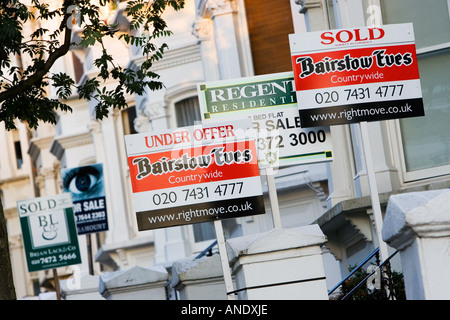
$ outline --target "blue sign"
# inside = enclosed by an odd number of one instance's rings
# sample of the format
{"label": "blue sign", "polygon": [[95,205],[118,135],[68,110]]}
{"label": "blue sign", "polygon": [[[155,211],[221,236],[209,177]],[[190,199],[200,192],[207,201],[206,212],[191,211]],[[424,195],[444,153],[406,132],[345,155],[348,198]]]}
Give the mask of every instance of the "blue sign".
{"label": "blue sign", "polygon": [[94,233],[108,230],[108,226],[107,213],[102,164],[96,164],[68,169],[63,169],[61,172],[63,184],[63,192],[71,192],[74,207],[74,211],[78,234],[83,234]]}

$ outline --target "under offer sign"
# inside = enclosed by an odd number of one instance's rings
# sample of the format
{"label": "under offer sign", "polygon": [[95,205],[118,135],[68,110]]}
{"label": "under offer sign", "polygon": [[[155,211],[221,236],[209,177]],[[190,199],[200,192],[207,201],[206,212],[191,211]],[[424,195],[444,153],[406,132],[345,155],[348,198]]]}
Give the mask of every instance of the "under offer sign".
{"label": "under offer sign", "polygon": [[144,230],[238,217],[265,213],[254,137],[244,137],[244,130],[238,130],[230,124],[211,127],[193,126],[157,132],[125,136],[134,203],[139,231]]}
{"label": "under offer sign", "polygon": [[416,52],[413,25],[409,23],[374,27],[366,27],[351,29],[343,29],[290,35],[290,42],[296,89],[302,127],[311,127],[351,123],[363,121],[375,121],[420,116],[424,115],[423,103]]}

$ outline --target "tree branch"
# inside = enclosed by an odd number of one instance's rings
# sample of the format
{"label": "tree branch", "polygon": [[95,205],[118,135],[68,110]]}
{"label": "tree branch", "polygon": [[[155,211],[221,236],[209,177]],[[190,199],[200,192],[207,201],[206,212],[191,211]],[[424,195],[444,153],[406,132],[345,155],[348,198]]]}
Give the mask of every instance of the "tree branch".
{"label": "tree branch", "polygon": [[71,42],[71,34],[72,30],[66,25],[67,19],[71,18],[71,14],[66,14],[63,20],[62,25],[64,24],[65,28],[64,33],[64,41],[62,45],[52,52],[50,54],[42,69],[38,70],[32,75],[24,80],[20,81],[17,85],[6,90],[0,93],[0,103],[8,99],[18,95],[20,93],[32,87],[40,81],[48,73],[50,69],[56,61],[58,59],[63,56],[69,51]]}
{"label": "tree branch", "polygon": [[8,56],[5,50],[1,45],[0,48],[0,62],[1,62],[7,59]]}

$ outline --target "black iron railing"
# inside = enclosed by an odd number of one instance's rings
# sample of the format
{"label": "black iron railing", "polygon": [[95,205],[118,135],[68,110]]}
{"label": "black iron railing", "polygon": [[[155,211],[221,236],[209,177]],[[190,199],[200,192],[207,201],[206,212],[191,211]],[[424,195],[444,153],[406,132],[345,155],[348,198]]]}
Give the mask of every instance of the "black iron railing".
{"label": "black iron railing", "polygon": [[217,244],[217,239],[210,244],[210,245],[197,255],[194,259],[198,259],[206,255],[206,256],[210,256],[213,255],[213,249]]}
{"label": "black iron railing", "polygon": [[[339,283],[332,289],[328,293],[330,299],[341,300],[346,300],[350,299],[357,300],[395,300],[404,299],[404,289],[402,276],[397,273],[393,274],[390,264],[391,259],[399,252],[397,251],[393,252],[384,262],[380,263],[379,248],[377,248],[366,258],[359,264]],[[372,270],[368,273],[363,267],[375,257],[376,264],[372,264]],[[368,286],[369,279],[375,279],[379,282],[372,287]],[[340,291],[336,290],[341,287]]]}

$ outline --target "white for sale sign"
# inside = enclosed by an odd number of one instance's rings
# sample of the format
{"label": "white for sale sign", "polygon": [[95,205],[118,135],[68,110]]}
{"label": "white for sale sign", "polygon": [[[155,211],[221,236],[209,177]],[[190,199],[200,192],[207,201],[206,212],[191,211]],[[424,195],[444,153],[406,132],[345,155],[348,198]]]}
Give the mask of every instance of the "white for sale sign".
{"label": "white for sale sign", "polygon": [[302,128],[300,120],[294,83],[294,77],[292,72],[284,72],[243,78],[202,83],[198,85],[198,92],[203,124],[209,124],[219,121],[235,121],[241,119],[250,119],[257,136],[258,159],[261,167],[279,167],[288,165],[313,163],[333,160],[333,151],[329,127],[309,128]]}

